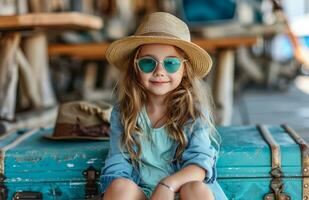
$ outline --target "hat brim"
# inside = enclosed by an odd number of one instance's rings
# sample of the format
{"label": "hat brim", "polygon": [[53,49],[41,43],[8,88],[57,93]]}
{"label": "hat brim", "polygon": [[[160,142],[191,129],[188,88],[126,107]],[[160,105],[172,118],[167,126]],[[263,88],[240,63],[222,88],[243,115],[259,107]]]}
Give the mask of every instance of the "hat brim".
{"label": "hat brim", "polygon": [[211,58],[207,52],[199,46],[191,42],[176,38],[164,36],[131,36],[118,40],[109,45],[108,49],[107,49],[105,54],[108,61],[113,65],[119,69],[122,70],[128,67],[130,59],[134,50],[138,47],[142,45],[149,44],[166,44],[175,46],[181,49],[187,55],[190,62],[192,66],[194,74],[198,79],[203,77],[207,75],[211,69],[212,63]]}
{"label": "hat brim", "polygon": [[86,137],[82,136],[57,136],[57,137],[50,135],[44,135],[43,137],[47,139],[57,141],[68,140],[75,141],[73,140],[80,141],[84,140],[97,141],[105,141],[109,140],[109,137],[90,137],[84,136]]}

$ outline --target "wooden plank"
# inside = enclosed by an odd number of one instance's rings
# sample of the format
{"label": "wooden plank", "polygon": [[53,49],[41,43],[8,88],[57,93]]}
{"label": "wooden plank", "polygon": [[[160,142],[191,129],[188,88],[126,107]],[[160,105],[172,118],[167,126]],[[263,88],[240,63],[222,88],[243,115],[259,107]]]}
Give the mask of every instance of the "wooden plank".
{"label": "wooden plank", "polygon": [[[105,59],[105,52],[110,43],[105,42],[100,43],[93,43],[75,44],[69,45],[57,44],[53,44],[49,45],[48,52],[49,50],[49,56],[57,56],[62,55],[77,58],[89,60],[93,60],[97,59],[98,60]],[[256,37],[246,37],[238,38],[231,38],[209,39],[194,39],[192,42],[211,52],[215,51],[219,49],[232,49],[236,48],[240,46],[252,46],[257,42],[258,38]]]}
{"label": "wooden plank", "polygon": [[91,43],[67,45],[57,44],[53,44],[49,45],[48,50],[49,56],[58,56],[62,55],[63,56],[67,56],[84,59],[87,60],[96,60],[96,59],[100,60],[105,59],[105,52],[109,44],[104,42],[102,43]]}
{"label": "wooden plank", "polygon": [[31,29],[35,28],[54,29],[70,29],[68,30],[76,29],[81,30],[94,29],[98,29],[102,28],[103,24],[102,19],[98,17],[84,14],[76,12],[63,12],[59,13],[32,13],[20,15],[6,16],[0,16],[0,31],[17,30]]}
{"label": "wooden plank", "polygon": [[228,37],[226,38],[206,39],[193,39],[192,42],[195,43],[204,49],[208,50],[227,49],[234,49],[241,46],[251,46],[258,42],[258,37]]}

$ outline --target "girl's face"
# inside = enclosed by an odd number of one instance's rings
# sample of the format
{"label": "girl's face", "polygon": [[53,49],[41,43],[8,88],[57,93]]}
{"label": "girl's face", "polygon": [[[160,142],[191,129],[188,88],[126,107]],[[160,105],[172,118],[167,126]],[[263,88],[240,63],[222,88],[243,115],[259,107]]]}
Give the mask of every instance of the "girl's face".
{"label": "girl's face", "polygon": [[[157,61],[157,65],[155,69],[151,72],[146,73],[142,71],[138,68],[140,80],[140,83],[146,88],[147,92],[152,95],[159,96],[165,95],[179,86],[183,77],[184,73],[184,65],[183,63],[184,59],[174,46],[162,44],[149,44],[147,45],[143,45],[140,50],[137,56],[137,59],[144,57],[152,57]],[[177,58],[181,61],[179,69],[175,72],[171,73],[167,72],[163,65],[163,60],[170,61],[165,58],[172,58]]]}

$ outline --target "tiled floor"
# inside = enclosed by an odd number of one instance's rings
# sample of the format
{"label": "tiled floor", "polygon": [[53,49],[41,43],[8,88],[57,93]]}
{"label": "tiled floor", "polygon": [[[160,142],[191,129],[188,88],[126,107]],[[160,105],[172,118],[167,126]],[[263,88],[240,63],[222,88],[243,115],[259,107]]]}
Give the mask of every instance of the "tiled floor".
{"label": "tiled floor", "polygon": [[293,84],[288,91],[283,92],[271,90],[248,90],[243,93],[242,97],[235,100],[234,110],[233,115],[232,124],[236,125],[251,124],[279,124],[286,123],[290,126],[306,139],[305,140],[309,143],[309,77],[299,77]]}

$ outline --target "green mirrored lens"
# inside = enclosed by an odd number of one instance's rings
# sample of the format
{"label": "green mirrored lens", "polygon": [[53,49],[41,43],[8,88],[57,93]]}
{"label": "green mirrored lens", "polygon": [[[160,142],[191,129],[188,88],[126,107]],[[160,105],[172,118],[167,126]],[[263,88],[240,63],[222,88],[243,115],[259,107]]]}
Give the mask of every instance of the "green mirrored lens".
{"label": "green mirrored lens", "polygon": [[171,57],[169,58],[165,58],[164,61],[164,66],[167,72],[169,73],[173,73],[177,71],[181,65],[181,62],[179,58],[175,58]]}
{"label": "green mirrored lens", "polygon": [[145,73],[149,73],[153,71],[156,66],[156,61],[154,59],[150,58],[142,58],[137,62],[139,63],[137,63],[141,71]]}

